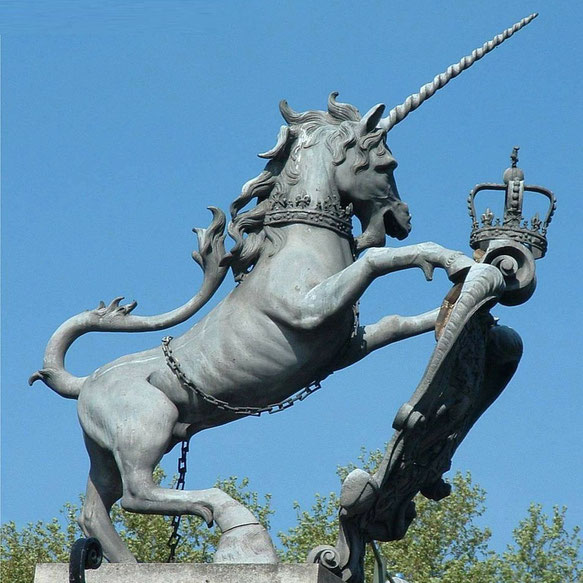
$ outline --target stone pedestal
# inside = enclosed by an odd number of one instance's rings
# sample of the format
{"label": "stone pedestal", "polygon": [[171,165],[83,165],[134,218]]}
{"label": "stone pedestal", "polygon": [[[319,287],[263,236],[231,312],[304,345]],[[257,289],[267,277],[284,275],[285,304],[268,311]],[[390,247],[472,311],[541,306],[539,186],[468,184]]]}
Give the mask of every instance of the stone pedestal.
{"label": "stone pedestal", "polygon": [[[318,564],[289,564],[267,565],[241,564],[171,564],[150,563],[137,565],[117,564],[103,564],[99,569],[85,571],[86,583],[251,583],[342,583],[340,579]],[[36,568],[34,583],[68,583],[68,564],[39,564]]]}

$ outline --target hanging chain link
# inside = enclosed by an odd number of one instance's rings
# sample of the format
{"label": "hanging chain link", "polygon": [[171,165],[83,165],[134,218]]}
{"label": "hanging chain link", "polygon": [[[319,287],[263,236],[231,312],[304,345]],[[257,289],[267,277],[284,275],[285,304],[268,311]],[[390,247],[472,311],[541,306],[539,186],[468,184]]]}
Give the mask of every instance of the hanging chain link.
{"label": "hanging chain link", "polygon": [[189,380],[181,369],[179,364],[172,354],[172,350],[170,346],[172,336],[167,336],[162,339],[162,347],[168,366],[179,380],[182,386],[191,390],[206,402],[222,410],[228,411],[242,415],[259,416],[264,413],[274,414],[285,410],[292,406],[297,402],[303,400],[321,388],[320,380],[313,381],[293,396],[277,403],[268,405],[264,407],[234,406],[205,392]]}
{"label": "hanging chain link", "polygon": [[[171,525],[173,530],[168,542],[168,546],[170,550],[167,562],[171,563],[175,562],[176,548],[182,537],[178,532],[182,515],[176,515],[172,517]],[[181,451],[181,455],[178,461],[178,470],[179,474],[175,489],[180,490],[184,490],[185,486],[185,479],[187,468],[187,454],[189,450],[189,442],[186,440],[182,442]]]}

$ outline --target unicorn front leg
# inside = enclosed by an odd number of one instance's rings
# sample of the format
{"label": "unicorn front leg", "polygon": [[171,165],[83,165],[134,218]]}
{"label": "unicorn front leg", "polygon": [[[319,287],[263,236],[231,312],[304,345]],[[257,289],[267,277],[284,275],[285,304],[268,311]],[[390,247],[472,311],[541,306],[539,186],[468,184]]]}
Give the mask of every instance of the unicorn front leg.
{"label": "unicorn front leg", "polygon": [[462,273],[466,273],[475,262],[460,251],[451,250],[432,242],[424,243],[397,248],[370,248],[362,258],[368,263],[375,278],[392,272],[413,267],[418,267],[422,269],[428,281],[432,279],[434,267],[440,267],[446,270],[450,279],[457,281]]}
{"label": "unicorn front leg", "polygon": [[425,313],[413,316],[388,315],[375,323],[359,327],[358,332],[351,340],[341,359],[333,364],[334,370],[339,370],[357,362],[372,352],[389,344],[434,330],[436,321],[440,310],[438,308]]}
{"label": "unicorn front leg", "polygon": [[[303,297],[301,302],[295,304],[293,314],[287,314],[289,323],[298,328],[313,329],[326,324],[340,313],[351,308],[375,279],[384,275],[400,270],[417,267],[422,269],[427,280],[431,280],[435,266],[446,270],[450,279],[455,281],[468,271],[475,262],[460,252],[448,249],[434,243],[423,243],[399,248],[371,248],[360,258],[346,268],[315,286]],[[431,329],[430,317],[421,320],[416,323],[402,318],[402,331],[420,326],[421,330],[410,335]]]}

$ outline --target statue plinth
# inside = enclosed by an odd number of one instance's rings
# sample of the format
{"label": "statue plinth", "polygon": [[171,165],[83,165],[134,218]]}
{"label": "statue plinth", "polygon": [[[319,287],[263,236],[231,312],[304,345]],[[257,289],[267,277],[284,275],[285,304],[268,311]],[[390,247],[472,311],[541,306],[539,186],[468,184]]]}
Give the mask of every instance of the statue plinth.
{"label": "statue plinth", "polygon": [[[274,565],[252,564],[171,564],[159,563],[137,564],[121,564],[103,564],[99,569],[86,571],[85,576],[87,583],[154,583],[342,583],[340,579],[318,564],[280,564]],[[61,583],[68,581],[69,565],[62,563],[37,564],[34,583]]]}

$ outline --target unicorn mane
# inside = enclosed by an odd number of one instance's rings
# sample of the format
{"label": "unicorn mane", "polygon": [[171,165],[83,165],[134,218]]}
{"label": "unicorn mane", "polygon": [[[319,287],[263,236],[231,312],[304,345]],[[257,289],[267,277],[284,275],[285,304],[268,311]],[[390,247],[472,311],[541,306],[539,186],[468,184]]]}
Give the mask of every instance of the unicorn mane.
{"label": "unicorn mane", "polygon": [[[241,281],[250,271],[266,248],[266,242],[271,243],[270,250],[272,254],[276,253],[286,241],[281,229],[264,224],[265,215],[269,208],[268,199],[286,195],[290,187],[298,183],[300,176],[298,165],[298,153],[303,148],[310,148],[322,142],[329,151],[335,166],[345,161],[347,149],[354,147],[357,155],[353,171],[358,172],[368,166],[370,150],[384,142],[385,130],[377,129],[360,137],[356,129],[361,116],[357,108],[350,104],[336,102],[337,92],[332,92],[328,99],[328,111],[312,110],[296,113],[284,99],[279,104],[280,111],[287,124],[281,127],[275,147],[259,156],[269,160],[264,170],[256,177],[244,184],[241,194],[230,205],[231,221],[228,226],[228,233],[236,243],[222,263],[231,267],[236,281]],[[248,210],[242,210],[255,198],[256,206]]]}

